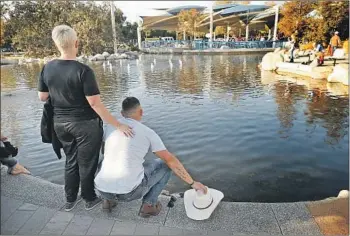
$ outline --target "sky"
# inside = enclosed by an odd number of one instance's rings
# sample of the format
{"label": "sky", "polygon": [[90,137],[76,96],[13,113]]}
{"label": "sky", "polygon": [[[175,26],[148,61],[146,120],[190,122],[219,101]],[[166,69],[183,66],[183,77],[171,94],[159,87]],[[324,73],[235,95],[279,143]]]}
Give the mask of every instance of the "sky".
{"label": "sky", "polygon": [[[170,8],[178,6],[189,5],[198,5],[202,6],[209,7],[212,5],[213,1],[115,1],[115,5],[123,11],[125,16],[126,16],[128,21],[133,22],[137,22],[138,20],[138,16],[143,15],[157,15],[157,11],[152,10],[152,9],[157,8]],[[264,1],[251,1],[251,4],[255,4],[259,5],[264,4]]]}

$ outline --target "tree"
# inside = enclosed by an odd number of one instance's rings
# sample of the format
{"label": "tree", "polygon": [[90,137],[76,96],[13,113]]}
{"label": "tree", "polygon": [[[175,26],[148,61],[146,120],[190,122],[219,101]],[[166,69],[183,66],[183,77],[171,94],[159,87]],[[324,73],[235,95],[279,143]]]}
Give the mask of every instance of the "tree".
{"label": "tree", "polygon": [[232,3],[244,5],[248,5],[252,2],[250,1],[232,1]]}
{"label": "tree", "polygon": [[193,9],[189,10],[182,10],[179,14],[178,18],[179,24],[178,22],[178,27],[180,31],[184,31],[189,34],[191,38],[198,32],[197,30],[197,26],[201,19],[202,20],[203,19],[203,15],[198,11],[196,9]]}
{"label": "tree", "polygon": [[226,27],[222,26],[217,26],[215,27],[215,31],[214,31],[216,36],[220,35],[224,35],[228,32],[227,31]]}
{"label": "tree", "polygon": [[316,9],[322,17],[324,26],[323,31],[327,39],[331,37],[332,32],[337,30],[340,32],[340,36],[347,38],[349,37],[349,1],[319,1]]}
{"label": "tree", "polygon": [[[113,40],[111,32],[111,22],[110,7],[108,3],[103,3],[98,5],[93,2],[63,1],[48,1],[41,0],[37,1],[19,1],[13,2],[10,10],[8,10],[8,20],[5,27],[5,39],[7,34],[15,47],[24,50],[27,55],[44,57],[42,56],[51,55],[57,52],[51,37],[51,32],[54,27],[61,24],[65,24],[74,28],[78,34],[80,45],[80,49],[81,53],[86,54],[100,53],[107,49],[111,49]],[[123,14],[118,8],[115,13],[116,30],[118,38],[123,38],[122,27],[125,21]]]}
{"label": "tree", "polygon": [[1,17],[0,22],[0,31],[1,29],[0,34],[0,46],[2,47],[4,45],[5,41],[4,37],[5,27],[5,23],[3,19]]}
{"label": "tree", "polygon": [[301,39],[305,31],[307,15],[309,13],[315,8],[315,2],[313,1],[307,1],[297,0],[295,1],[289,1],[283,4],[281,11],[282,17],[278,24],[279,31],[283,33],[288,36],[292,35],[293,33],[297,31],[298,33],[298,37]]}
{"label": "tree", "polygon": [[272,7],[276,5],[275,1],[265,1],[265,5],[271,7]]}

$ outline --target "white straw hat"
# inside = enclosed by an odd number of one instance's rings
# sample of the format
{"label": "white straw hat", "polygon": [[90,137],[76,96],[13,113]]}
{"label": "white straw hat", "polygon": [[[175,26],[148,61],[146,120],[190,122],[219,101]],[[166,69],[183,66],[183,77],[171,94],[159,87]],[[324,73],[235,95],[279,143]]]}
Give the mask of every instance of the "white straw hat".
{"label": "white straw hat", "polygon": [[219,191],[214,189],[208,188],[208,190],[207,194],[204,194],[204,193],[200,191],[196,191],[193,189],[187,190],[184,194],[184,201],[186,213],[188,217],[194,220],[204,220],[209,218],[221,200],[223,199],[224,195],[223,193]]}

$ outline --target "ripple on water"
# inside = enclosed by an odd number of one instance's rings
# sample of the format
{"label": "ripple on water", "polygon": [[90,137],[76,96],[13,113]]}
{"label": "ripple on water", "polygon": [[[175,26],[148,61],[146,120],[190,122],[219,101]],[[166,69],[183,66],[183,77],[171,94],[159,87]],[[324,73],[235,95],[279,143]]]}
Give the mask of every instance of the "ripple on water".
{"label": "ripple on water", "polygon": [[[346,89],[340,86],[292,78],[271,73],[261,73],[257,67],[262,55],[236,56],[172,56],[173,68],[169,67],[169,55],[143,55],[139,61],[127,61],[112,63],[112,71],[108,66],[105,71],[101,63],[90,64],[97,76],[104,104],[116,115],[120,117],[121,101],[127,96],[135,96],[139,98],[144,110],[144,123],[156,131],[162,138],[168,149],[176,154],[193,176],[207,185],[222,190],[225,195],[225,200],[276,202],[314,200],[337,195],[338,191],[348,187],[348,160],[349,152],[348,125],[349,104]],[[37,65],[27,66],[1,67],[1,112],[2,116],[1,129],[20,149],[19,161],[31,169],[32,173],[55,183],[63,183],[64,159],[58,160],[49,144],[41,143],[39,128],[43,103],[38,101],[36,90],[37,76],[41,68]],[[167,187],[171,192],[185,191],[188,187],[176,177],[172,177]],[[150,64],[156,59],[156,64],[152,72]],[[178,63],[180,58],[184,64],[181,69]],[[146,158],[154,158],[151,153]]]}

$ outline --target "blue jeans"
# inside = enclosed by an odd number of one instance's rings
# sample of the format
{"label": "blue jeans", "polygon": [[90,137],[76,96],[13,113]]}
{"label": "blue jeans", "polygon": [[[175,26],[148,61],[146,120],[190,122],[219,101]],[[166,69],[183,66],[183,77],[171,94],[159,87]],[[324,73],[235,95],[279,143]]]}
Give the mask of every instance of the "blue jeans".
{"label": "blue jeans", "polygon": [[337,48],[337,46],[332,46],[332,57],[334,53]]}
{"label": "blue jeans", "polygon": [[155,205],[161,192],[165,187],[169,180],[171,175],[171,169],[160,159],[153,160],[148,160],[143,163],[144,169],[144,177],[142,181],[139,186],[138,186],[132,191],[130,193],[124,194],[107,193],[98,190],[102,198],[108,200],[112,200],[117,199],[121,201],[127,201],[125,202],[136,200],[142,198],[143,203]]}
{"label": "blue jeans", "polygon": [[297,49],[293,46],[292,50],[291,51],[291,62],[295,61],[294,60],[294,51]]}
{"label": "blue jeans", "polygon": [[14,157],[10,156],[9,156],[5,158],[1,158],[0,161],[0,163],[8,167],[8,174],[11,174],[13,168],[18,162]]}

